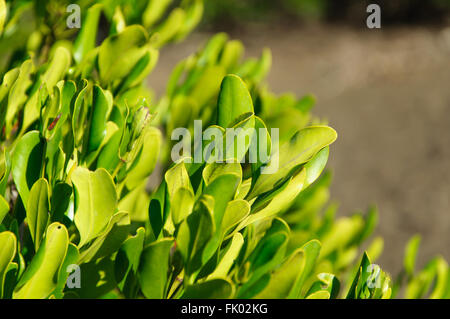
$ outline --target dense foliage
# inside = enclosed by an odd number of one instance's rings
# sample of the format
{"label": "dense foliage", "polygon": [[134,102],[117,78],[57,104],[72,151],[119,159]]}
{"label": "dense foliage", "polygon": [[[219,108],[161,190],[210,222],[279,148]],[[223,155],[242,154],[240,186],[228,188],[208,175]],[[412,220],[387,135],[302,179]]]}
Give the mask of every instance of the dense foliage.
{"label": "dense foliage", "polygon": [[[278,96],[271,93],[263,83],[271,62],[270,51],[264,51],[260,58],[243,60],[243,45],[223,34],[216,35],[198,52],[180,62],[173,71],[164,96],[157,100],[143,82],[157,62],[159,49],[166,44],[183,39],[199,23],[203,9],[203,1],[195,0],[172,4],[171,0],[129,1],[79,1],[82,11],[82,28],[77,33],[66,28],[66,1],[0,1],[1,84],[0,89],[0,298],[292,298],[388,298],[396,295],[402,283],[407,282],[406,297],[447,297],[450,291],[447,263],[441,258],[436,258],[417,274],[413,271],[419,241],[415,237],[408,246],[403,274],[394,282],[374,262],[384,248],[382,238],[373,238],[365,253],[360,249],[371,234],[378,220],[376,211],[335,219],[336,206],[329,203],[330,173],[323,173],[329,154],[329,146],[338,138],[335,131],[310,113],[314,103],[313,95],[298,99],[290,94]],[[170,154],[174,142],[170,138],[173,128],[184,127],[192,130],[195,119],[202,119],[203,128],[259,128],[266,134],[250,140],[226,163],[207,162],[193,163],[189,153],[173,164]],[[270,146],[271,158],[279,157],[279,168],[274,174],[259,174],[263,162],[242,163],[251,147],[259,148],[262,142]],[[66,285],[75,268],[79,267],[81,285]],[[272,142],[271,128],[279,128],[279,146]],[[158,185],[153,188],[148,185],[149,175]],[[209,144],[192,146],[203,151]],[[226,144],[225,151],[237,146]]]}

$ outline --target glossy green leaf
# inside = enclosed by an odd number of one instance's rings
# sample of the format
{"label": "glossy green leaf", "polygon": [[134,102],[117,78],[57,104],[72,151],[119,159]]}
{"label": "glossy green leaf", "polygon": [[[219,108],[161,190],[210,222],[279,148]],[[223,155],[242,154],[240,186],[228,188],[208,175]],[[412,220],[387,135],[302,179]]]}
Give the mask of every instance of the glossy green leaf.
{"label": "glossy green leaf", "polygon": [[20,139],[14,150],[12,158],[12,175],[17,188],[26,209],[30,190],[33,184],[39,179],[41,170],[44,146],[43,142],[41,139],[38,131],[30,131]]}
{"label": "glossy green leaf", "polygon": [[0,248],[1,246],[0,255],[0,298],[3,298],[4,291],[5,277],[9,266],[13,260],[16,253],[17,240],[14,234],[10,232],[0,232]]}
{"label": "glossy green leaf", "polygon": [[226,252],[217,266],[213,273],[208,276],[208,280],[216,279],[221,278],[226,278],[228,273],[236,259],[244,243],[244,239],[240,233],[236,233],[233,237]]}
{"label": "glossy green leaf", "polygon": [[144,179],[148,178],[154,169],[159,156],[162,140],[161,131],[155,128],[151,128],[145,132],[143,145],[140,156],[136,160],[136,164],[134,164],[132,169],[128,172],[126,184],[128,188],[131,189],[135,188],[137,185],[141,184]]}
{"label": "glossy green leaf", "polygon": [[164,297],[165,293],[168,275],[170,250],[173,244],[173,239],[169,238],[166,238],[150,244],[142,251],[138,274],[140,284],[142,291],[146,298],[155,299],[160,299]]}
{"label": "glossy green leaf", "polygon": [[118,212],[111,217],[106,227],[93,241],[89,247],[81,251],[79,259],[79,263],[87,262],[111,255],[118,250],[127,237],[129,232],[130,219],[128,212]]}
{"label": "glossy green leaf", "polygon": [[203,257],[204,249],[208,242],[215,232],[214,218],[212,214],[214,202],[213,198],[206,195],[198,201],[193,211],[180,226],[176,240],[178,247],[186,263],[186,271],[187,275],[191,275],[201,267],[207,261]]}
{"label": "glossy green leaf", "polygon": [[[317,275],[319,280],[314,283],[309,290],[307,294],[307,299],[315,298],[309,296],[322,292],[328,292],[328,299],[334,299],[338,296],[340,289],[340,283],[336,276],[332,274],[328,273],[321,273]],[[320,296],[325,294],[319,294]]]}
{"label": "glossy green leaf", "polygon": [[1,194],[0,196],[0,224],[1,224],[3,220],[9,212],[10,208],[9,204]]}
{"label": "glossy green leaf", "polygon": [[60,271],[66,271],[60,268],[64,261],[67,251],[69,243],[68,232],[64,225],[57,223],[52,223],[47,230],[45,240],[40,247],[38,252],[23,275],[14,292],[13,297],[19,299],[40,299],[49,297],[57,286],[58,275]]}
{"label": "glossy green leaf", "polygon": [[[248,258],[249,264],[250,262],[249,271],[251,275],[249,279],[238,291],[238,298],[245,296],[245,298],[255,297],[253,296],[260,291],[255,290],[254,285],[267,274],[277,266],[281,264],[284,258],[288,238],[288,234],[282,232],[278,232],[266,237],[263,237],[252,252]],[[264,282],[266,286],[268,282],[266,278]],[[249,292],[253,291],[253,293]]]}
{"label": "glossy green leaf", "polygon": [[178,32],[176,36],[176,40],[180,40],[187,36],[188,34],[192,32],[194,28],[198,25],[201,20],[203,14],[204,8],[203,0],[194,0],[187,2],[189,6],[185,9],[186,11],[186,15],[182,26]]}
{"label": "glossy green leaf", "polygon": [[127,297],[135,297],[139,289],[137,273],[140,262],[140,258],[144,247],[145,235],[145,229],[141,227],[136,231],[136,235],[127,239],[122,245],[118,251],[115,262],[115,273],[119,288]]}
{"label": "glossy green leaf", "polygon": [[[100,74],[100,78],[103,85],[115,83],[119,84],[120,80],[129,74],[138,61],[142,58],[147,51],[147,32],[141,26],[136,25],[126,27],[121,33],[108,37],[100,46],[98,58],[98,63]],[[116,52],[121,52],[120,56]]]}
{"label": "glossy green leaf", "polygon": [[77,167],[72,175],[72,182],[74,187],[75,203],[75,216],[74,220],[80,234],[81,238],[79,245],[81,247],[99,235],[106,227],[116,210],[117,204],[117,196],[115,186],[111,177],[107,171],[103,169],[99,169],[93,172],[85,168]]}
{"label": "glossy green leaf", "polygon": [[302,291],[303,285],[315,266],[315,263],[318,257],[320,249],[320,244],[317,240],[313,240],[304,245],[304,246],[292,254],[286,262],[278,269],[274,272],[268,285],[261,293],[256,296],[258,298],[294,298],[296,299],[302,297]]}
{"label": "glossy green leaf", "polygon": [[194,195],[190,189],[182,187],[180,187],[171,198],[171,214],[173,222],[176,225],[180,224],[185,218],[189,216],[192,211],[194,204],[195,200]]}
{"label": "glossy green leaf", "polygon": [[253,113],[253,103],[247,87],[240,77],[234,75],[227,75],[222,82],[218,102],[218,113],[217,124],[223,128],[227,128],[233,125],[241,118],[243,114]]}
{"label": "glossy green leaf", "polygon": [[409,276],[413,276],[415,271],[415,265],[418,251],[421,239],[421,238],[418,234],[410,239],[405,249],[404,266],[404,268],[406,272]]}
{"label": "glossy green leaf", "polygon": [[0,36],[3,32],[3,28],[6,20],[7,10],[5,0],[0,0]]}
{"label": "glossy green leaf", "polygon": [[194,86],[190,95],[194,102],[195,101],[198,106],[201,106],[207,103],[216,98],[219,91],[222,79],[226,75],[226,71],[223,67],[219,66],[210,66],[201,72],[199,78],[195,81]]}
{"label": "glossy green leaf", "polygon": [[260,210],[250,215],[239,225],[238,230],[246,226],[256,222],[270,217],[286,209],[289,204],[294,200],[301,191],[303,189],[306,175],[304,168],[298,174],[294,176],[280,192],[276,194],[266,206]]}
{"label": "glossy green leaf", "polygon": [[125,79],[120,85],[120,89],[124,90],[137,85],[140,85],[143,81],[155,67],[159,57],[159,51],[152,48],[148,48],[147,52],[139,59],[128,75]]}
{"label": "glossy green leaf", "polygon": [[101,146],[102,142],[106,136],[107,130],[107,121],[111,112],[113,104],[113,99],[112,94],[108,91],[103,90],[103,89],[96,85],[94,85],[93,90],[93,103],[92,107],[93,109],[91,117],[88,142],[87,143],[87,151],[90,152],[97,150]]}
{"label": "glossy green leaf", "polygon": [[159,48],[170,41],[173,40],[182,29],[184,21],[186,18],[186,12],[181,8],[174,8],[165,20],[155,28],[155,33],[153,39],[154,39],[152,43],[155,47]]}
{"label": "glossy green leaf", "polygon": [[27,216],[28,226],[34,243],[35,251],[38,251],[41,241],[46,229],[47,225],[49,221],[50,204],[49,197],[49,186],[47,180],[41,177],[31,188],[28,200],[27,211]]}
{"label": "glossy green leaf", "polygon": [[251,207],[247,201],[241,199],[238,199],[228,202],[222,221],[221,227],[222,229],[222,233],[225,234],[229,232],[233,227],[238,225],[250,212]]}
{"label": "glossy green leaf", "polygon": [[87,14],[83,21],[81,29],[74,44],[73,55],[76,62],[80,63],[83,59],[90,51],[94,49],[96,43],[97,33],[100,16],[102,9],[102,4],[95,4],[87,10]]}
{"label": "glossy green leaf", "polygon": [[56,298],[61,300],[64,296],[64,289],[66,286],[68,278],[70,274],[68,270],[70,270],[71,265],[76,265],[79,257],[79,253],[77,248],[73,243],[69,243],[66,255],[63,263],[60,270],[56,287],[52,294]]}
{"label": "glossy green leaf", "polygon": [[299,131],[287,142],[282,145],[278,151],[272,154],[270,162],[264,169],[266,173],[262,172],[248,197],[251,198],[273,189],[275,185],[288,176],[292,169],[308,161],[323,148],[334,142],[337,137],[336,131],[329,127],[323,126],[312,126]]}
{"label": "glossy green leaf", "polygon": [[329,147],[325,147],[316,154],[310,161],[305,164],[306,175],[304,188],[308,187],[311,184],[319,177],[325,167],[328,160],[329,152]]}
{"label": "glossy green leaf", "polygon": [[12,126],[16,119],[18,113],[23,105],[27,100],[28,97],[26,92],[32,83],[31,78],[32,73],[34,70],[34,66],[32,60],[26,60],[20,67],[19,75],[17,79],[14,83],[9,93],[7,111],[6,110],[5,120],[6,128],[5,128],[7,136],[11,133]]}
{"label": "glossy green leaf", "polygon": [[143,25],[147,28],[151,27],[152,26],[159,20],[173,0],[150,0],[143,14]]}
{"label": "glossy green leaf", "polygon": [[47,87],[48,92],[52,92],[54,87],[59,81],[65,77],[66,73],[69,68],[71,64],[71,55],[68,49],[63,46],[58,46],[55,50],[53,56],[50,61],[48,68],[42,76],[42,80]]}
{"label": "glossy green leaf", "polygon": [[0,195],[5,195],[11,171],[11,156],[9,150],[5,149],[4,150],[0,155]]}

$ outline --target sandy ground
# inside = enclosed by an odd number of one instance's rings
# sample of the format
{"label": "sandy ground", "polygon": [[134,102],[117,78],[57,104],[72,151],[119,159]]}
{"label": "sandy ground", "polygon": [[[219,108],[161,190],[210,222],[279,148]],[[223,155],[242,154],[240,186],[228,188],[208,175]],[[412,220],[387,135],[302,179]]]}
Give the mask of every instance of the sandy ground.
{"label": "sandy ground", "polygon": [[[339,138],[332,148],[329,166],[334,172],[332,198],[340,202],[340,214],[345,215],[357,210],[364,210],[370,203],[376,203],[380,212],[380,221],[377,233],[385,238],[385,251],[379,262],[388,271],[395,274],[401,266],[404,246],[411,236],[417,233],[422,235],[419,264],[439,253],[450,261],[450,131],[450,28],[432,29],[405,29],[357,30],[333,26],[329,27],[303,27],[259,29],[232,34],[233,38],[241,39],[246,47],[248,56],[258,56],[263,47],[271,47],[273,55],[273,66],[268,81],[276,93],[291,91],[297,94],[314,93],[318,99],[316,114],[327,119],[339,134]],[[196,33],[185,42],[163,49],[158,67],[149,79],[149,84],[159,93],[163,92],[169,72],[178,60],[193,52],[207,40],[208,33]]]}

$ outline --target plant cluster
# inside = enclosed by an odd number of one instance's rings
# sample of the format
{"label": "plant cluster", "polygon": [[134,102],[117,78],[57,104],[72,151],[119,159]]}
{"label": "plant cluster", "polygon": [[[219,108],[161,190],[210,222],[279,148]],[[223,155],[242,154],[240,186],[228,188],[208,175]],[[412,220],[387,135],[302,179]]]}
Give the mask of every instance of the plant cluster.
{"label": "plant cluster", "polygon": [[[243,45],[223,34],[216,35],[198,52],[179,63],[174,70],[164,96],[157,100],[143,82],[156,64],[159,50],[164,44],[184,38],[201,19],[203,1],[193,0],[174,5],[169,1],[80,1],[84,19],[78,34],[65,30],[63,14],[67,1],[0,1],[0,44],[2,59],[0,94],[0,298],[387,298],[395,296],[402,282],[407,282],[407,297],[448,296],[450,289],[447,263],[438,257],[416,275],[413,269],[419,240],[415,239],[408,246],[403,275],[395,282],[373,262],[382,251],[383,239],[375,238],[361,257],[361,247],[371,234],[377,222],[376,210],[339,219],[335,218],[336,206],[329,203],[330,173],[322,174],[329,155],[329,147],[338,136],[333,129],[310,114],[315,98],[309,95],[299,99],[290,94],[275,96],[263,83],[270,66],[270,51],[265,51],[260,58],[243,60]],[[173,164],[168,155],[173,144],[169,136],[175,127],[191,128],[194,119],[202,119],[205,127],[228,128],[259,128],[267,133],[261,137],[244,139],[246,145],[225,162],[192,163],[189,153]],[[279,157],[279,168],[274,174],[261,174],[262,161],[244,163],[250,147],[259,148],[262,143],[270,146],[270,157]],[[79,267],[80,285],[68,285],[73,268]],[[279,145],[272,144],[270,128],[280,128]],[[154,188],[148,186],[149,175],[160,179]],[[235,143],[223,145],[225,149],[238,149]],[[203,151],[209,144],[194,146]]]}

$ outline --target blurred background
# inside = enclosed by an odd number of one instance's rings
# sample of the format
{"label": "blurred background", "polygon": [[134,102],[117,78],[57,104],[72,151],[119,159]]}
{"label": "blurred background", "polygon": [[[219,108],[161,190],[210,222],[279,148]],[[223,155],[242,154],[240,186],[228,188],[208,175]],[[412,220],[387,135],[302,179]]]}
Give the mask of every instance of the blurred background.
{"label": "blurred background", "polygon": [[[158,66],[148,82],[160,95],[164,90],[167,79],[176,62],[194,52],[214,33],[224,31],[245,44],[247,56],[259,56],[264,47],[270,47],[273,55],[273,66],[267,81],[274,92],[281,93],[288,91],[301,95],[312,93],[318,98],[314,113],[327,120],[339,133],[339,140],[332,146],[329,167],[333,171],[332,199],[340,203],[340,216],[360,210],[364,210],[371,204],[377,204],[380,214],[379,225],[376,233],[385,238],[385,250],[379,262],[389,273],[396,274],[401,266],[405,244],[411,236],[418,233],[422,238],[418,264],[422,266],[426,260],[439,253],[450,260],[450,0],[399,0],[373,1],[351,0],[207,0],[203,25],[186,41],[163,49]],[[382,29],[368,29],[366,7],[370,2],[381,5]]]}

